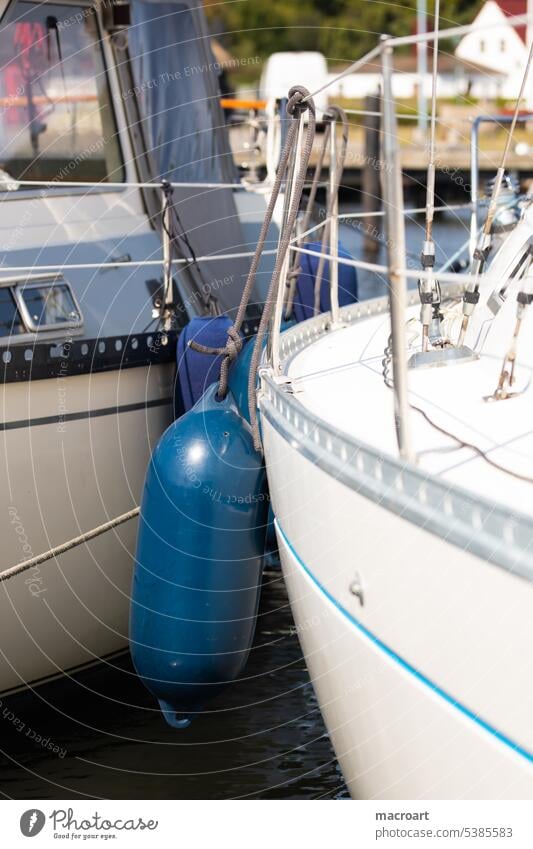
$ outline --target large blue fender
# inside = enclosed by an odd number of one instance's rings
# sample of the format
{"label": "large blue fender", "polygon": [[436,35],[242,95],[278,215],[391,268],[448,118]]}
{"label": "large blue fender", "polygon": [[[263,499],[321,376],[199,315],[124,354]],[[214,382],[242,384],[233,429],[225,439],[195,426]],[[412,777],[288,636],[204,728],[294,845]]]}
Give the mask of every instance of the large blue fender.
{"label": "large blue fender", "polygon": [[241,416],[230,392],[224,400],[217,400],[215,383],[188,413],[168,427],[152,455],[145,482],[140,518],[130,615],[130,647],[135,668],[148,689],[155,695],[168,722],[177,727],[187,723],[190,714],[201,709],[207,700],[240,675],[251,648],[259,600],[268,502],[265,472],[260,455],[254,450],[251,429]]}

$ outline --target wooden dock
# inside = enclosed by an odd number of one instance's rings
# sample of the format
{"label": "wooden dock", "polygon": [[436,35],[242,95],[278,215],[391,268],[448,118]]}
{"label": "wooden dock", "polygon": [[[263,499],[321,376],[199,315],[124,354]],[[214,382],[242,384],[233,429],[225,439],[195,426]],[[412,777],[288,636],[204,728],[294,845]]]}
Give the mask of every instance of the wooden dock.
{"label": "wooden dock", "polygon": [[[451,143],[444,141],[439,144],[437,158],[437,187],[441,195],[452,197],[470,193],[470,141],[466,138]],[[380,160],[365,154],[365,142],[363,132],[359,129],[350,131],[343,182],[346,189],[363,189],[363,170],[371,168],[380,172],[384,166]],[[403,132],[400,127],[401,159],[406,188],[415,192],[425,190],[427,154],[424,145],[413,143],[413,132]],[[265,161],[260,150],[255,150],[251,144],[249,128],[242,126],[231,127],[230,136],[234,158],[239,166],[249,168],[250,164],[261,173],[265,171]],[[498,136],[491,147],[492,136],[484,134],[479,156],[481,188],[485,181],[494,175],[500,163],[502,146]],[[509,153],[508,170],[516,174],[525,189],[533,179],[533,137],[529,136],[532,145],[526,155],[519,155],[514,149]],[[322,138],[318,133],[311,159],[312,166],[316,163],[318,148]]]}

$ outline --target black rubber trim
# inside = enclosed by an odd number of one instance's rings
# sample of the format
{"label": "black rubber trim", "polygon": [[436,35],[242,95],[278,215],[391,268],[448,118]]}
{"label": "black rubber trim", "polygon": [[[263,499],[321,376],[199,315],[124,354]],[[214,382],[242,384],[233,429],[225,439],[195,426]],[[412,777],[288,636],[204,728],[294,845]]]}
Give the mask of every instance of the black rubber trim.
{"label": "black rubber trim", "polygon": [[13,421],[0,423],[0,432],[24,428],[63,423],[68,421],[72,421],[88,419],[111,415],[119,414],[162,406],[171,405],[174,400],[170,397],[160,399],[156,399],[149,401],[144,401],[118,406],[97,409],[95,410],[85,410],[73,413],[30,419],[15,420]]}
{"label": "black rubber trim", "polygon": [[175,362],[177,333],[174,331],[167,334],[160,332],[144,333],[93,339],[78,337],[72,339],[66,338],[60,341],[44,341],[24,343],[17,342],[14,336],[10,344],[0,345],[0,383],[22,382],[36,380],[68,377],[170,362]]}

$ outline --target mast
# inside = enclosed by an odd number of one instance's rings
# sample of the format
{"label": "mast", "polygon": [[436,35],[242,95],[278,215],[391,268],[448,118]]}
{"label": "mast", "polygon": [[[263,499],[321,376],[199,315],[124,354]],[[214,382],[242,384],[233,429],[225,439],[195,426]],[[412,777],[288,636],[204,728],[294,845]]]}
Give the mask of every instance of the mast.
{"label": "mast", "polygon": [[[530,52],[533,44],[533,0],[527,0],[527,16],[526,39],[527,48]],[[533,111],[533,91],[530,85],[526,97],[526,107],[532,111]]]}
{"label": "mast", "polygon": [[407,347],[405,321],[407,294],[407,283],[404,271],[406,266],[402,173],[399,155],[395,105],[392,86],[393,63],[393,50],[384,34],[381,38],[381,53],[383,84],[382,108],[383,112],[383,159],[388,167],[384,169],[384,181],[383,192],[385,218],[387,230],[387,246],[389,273],[389,294],[391,325],[391,340],[396,434],[401,458],[406,461],[413,460],[409,422],[408,378],[407,371]]}
{"label": "mast", "polygon": [[[427,43],[424,39],[417,43],[417,68],[419,81],[418,88],[418,127],[420,132],[421,138],[425,137],[427,130],[427,111],[425,89],[425,83],[427,72]],[[419,35],[427,33],[427,7],[426,0],[417,0],[417,34]]]}
{"label": "mast", "polygon": [[440,0],[435,0],[432,75],[431,118],[428,151],[427,186],[425,223],[425,234],[421,260],[422,267],[429,275],[420,280],[419,287],[421,305],[420,318],[422,326],[422,352],[428,352],[430,340],[435,345],[442,345],[442,337],[440,329],[441,314],[440,309],[440,298],[438,282],[434,279],[432,274],[436,255],[433,233],[433,225],[435,202],[436,140],[437,81],[438,71]]}

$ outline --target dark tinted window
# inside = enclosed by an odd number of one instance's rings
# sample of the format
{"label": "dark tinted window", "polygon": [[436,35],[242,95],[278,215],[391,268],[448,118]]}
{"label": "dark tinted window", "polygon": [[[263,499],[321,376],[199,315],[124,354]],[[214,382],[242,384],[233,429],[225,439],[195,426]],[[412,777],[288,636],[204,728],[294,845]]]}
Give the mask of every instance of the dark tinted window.
{"label": "dark tinted window", "polygon": [[23,325],[12,295],[10,289],[0,287],[0,336],[9,336],[13,334],[24,333],[25,329]]}
{"label": "dark tinted window", "polygon": [[42,3],[19,2],[12,4],[0,26],[0,168],[14,180],[87,181],[119,181],[124,178],[111,100],[108,88],[96,16],[90,7]]}

